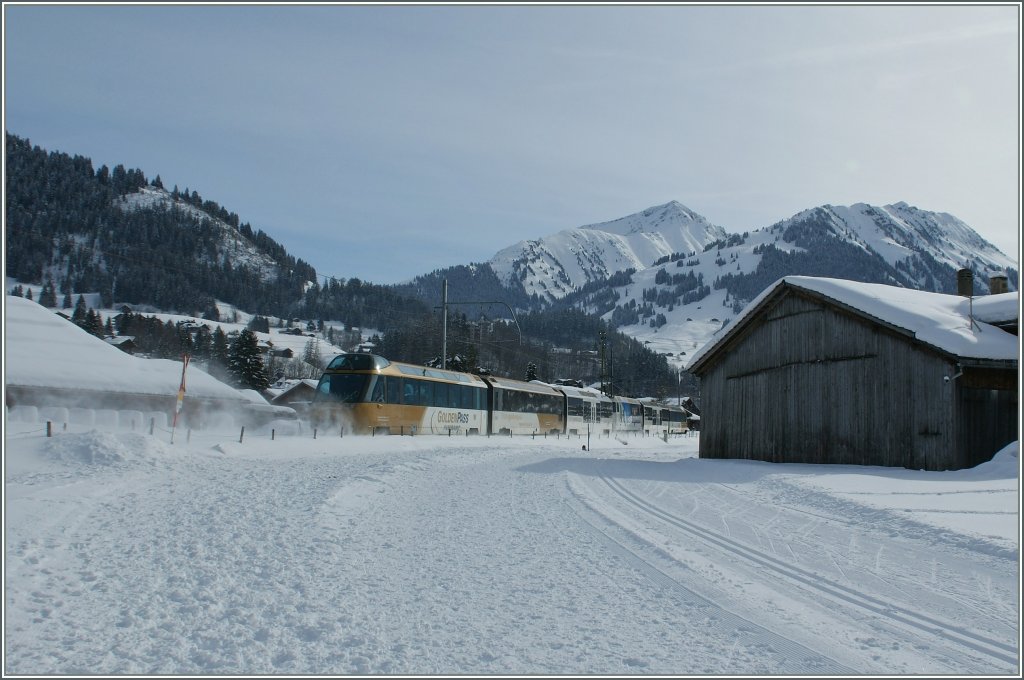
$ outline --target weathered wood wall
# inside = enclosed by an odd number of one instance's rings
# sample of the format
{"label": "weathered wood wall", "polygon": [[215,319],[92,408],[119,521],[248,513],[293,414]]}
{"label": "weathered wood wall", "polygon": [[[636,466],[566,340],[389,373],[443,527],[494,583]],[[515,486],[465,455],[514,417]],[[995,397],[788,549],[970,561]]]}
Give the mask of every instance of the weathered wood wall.
{"label": "weathered wood wall", "polygon": [[955,374],[954,363],[894,332],[791,290],[753,320],[750,326],[702,376],[702,431],[699,455],[704,458],[742,458],[777,462],[828,463],[893,466],[933,470],[952,469],[965,466],[958,451],[958,430],[955,419],[958,390],[956,381],[942,379]]}
{"label": "weathered wood wall", "polygon": [[968,383],[959,385],[960,397],[956,419],[959,427],[958,436],[958,449],[961,455],[962,467],[973,467],[988,460],[1007,444],[1018,439],[1018,420],[1019,414],[1018,393],[1015,388],[1005,389],[1006,379],[997,377],[991,382],[1002,389],[988,389],[967,387]]}

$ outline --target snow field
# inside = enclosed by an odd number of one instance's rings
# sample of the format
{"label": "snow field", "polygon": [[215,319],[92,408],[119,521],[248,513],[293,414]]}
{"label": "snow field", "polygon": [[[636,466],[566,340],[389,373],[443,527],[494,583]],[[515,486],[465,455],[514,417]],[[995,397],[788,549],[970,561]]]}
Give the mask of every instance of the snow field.
{"label": "snow field", "polygon": [[1017,666],[1019,605],[1016,535],[992,527],[990,519],[1016,514],[1018,465],[1015,447],[975,470],[953,473],[699,460],[697,438],[627,440],[593,439],[588,452],[575,440],[485,437],[310,437],[194,433],[192,439],[75,424],[47,439],[36,425],[9,419],[5,435],[6,672],[17,674],[791,674],[1012,673]]}

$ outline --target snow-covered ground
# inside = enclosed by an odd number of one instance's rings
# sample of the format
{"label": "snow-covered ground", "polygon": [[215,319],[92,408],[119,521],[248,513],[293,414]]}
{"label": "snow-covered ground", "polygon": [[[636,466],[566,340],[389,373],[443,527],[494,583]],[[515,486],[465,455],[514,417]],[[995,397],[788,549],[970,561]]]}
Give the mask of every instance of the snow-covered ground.
{"label": "snow-covered ground", "polygon": [[594,440],[540,438],[348,437],[260,432],[193,432],[189,437],[115,429],[59,428],[47,439],[44,423],[9,419],[5,428],[5,674],[542,674],[1019,675],[1019,466],[1016,443],[976,469],[937,473],[885,468],[788,465],[697,458],[698,438]]}

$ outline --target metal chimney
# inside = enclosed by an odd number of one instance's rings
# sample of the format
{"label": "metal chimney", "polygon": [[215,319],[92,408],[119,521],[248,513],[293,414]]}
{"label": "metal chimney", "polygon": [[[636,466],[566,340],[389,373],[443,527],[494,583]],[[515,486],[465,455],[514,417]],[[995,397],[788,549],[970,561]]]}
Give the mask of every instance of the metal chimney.
{"label": "metal chimney", "polygon": [[957,271],[957,294],[966,297],[973,297],[973,281],[974,275],[972,270],[968,268],[964,268]]}
{"label": "metal chimney", "polygon": [[1003,273],[995,273],[990,276],[989,283],[990,294],[999,294],[1008,292],[1008,277]]}

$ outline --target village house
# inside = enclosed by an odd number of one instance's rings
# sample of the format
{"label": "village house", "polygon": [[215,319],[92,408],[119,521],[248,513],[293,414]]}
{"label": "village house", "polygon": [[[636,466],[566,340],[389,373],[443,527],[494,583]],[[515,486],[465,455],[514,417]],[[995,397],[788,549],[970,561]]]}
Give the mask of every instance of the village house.
{"label": "village house", "polygon": [[834,279],[793,276],[780,279],[744,309],[738,318],[692,357],[688,368],[702,380],[700,458],[736,458],[789,463],[825,463],[894,466],[931,470],[962,469],[989,460],[1000,448],[1017,439],[1019,342],[1017,336],[1018,292],[974,298]]}
{"label": "village house", "polygon": [[285,387],[280,390],[270,388],[266,391],[272,405],[291,407],[301,416],[306,415],[313,400],[318,383],[317,379],[284,380]]}

